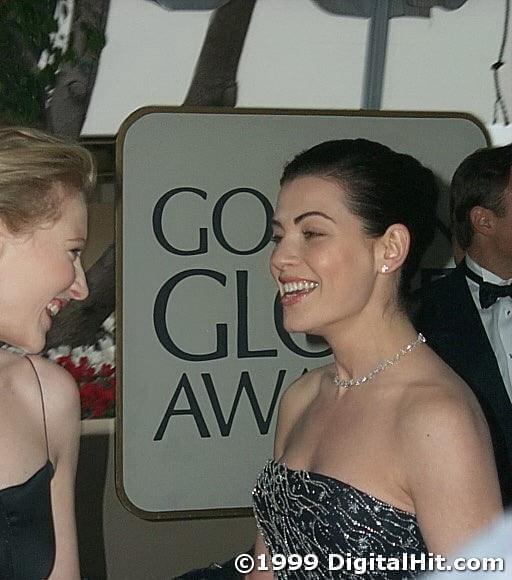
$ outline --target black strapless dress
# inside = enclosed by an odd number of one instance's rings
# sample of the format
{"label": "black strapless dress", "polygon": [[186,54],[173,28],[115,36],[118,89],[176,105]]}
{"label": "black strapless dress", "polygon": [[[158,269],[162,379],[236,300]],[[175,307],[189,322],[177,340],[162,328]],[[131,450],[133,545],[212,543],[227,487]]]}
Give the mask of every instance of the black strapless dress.
{"label": "black strapless dress", "polygon": [[[328,578],[401,580],[421,574],[420,565],[422,558],[427,558],[428,552],[414,514],[397,508],[337,479],[310,471],[289,469],[286,465],[270,459],[259,476],[253,491],[254,510],[258,526],[270,554],[298,555],[314,554],[318,557],[319,565],[315,570],[282,570],[273,572],[280,579],[324,579]],[[329,569],[329,554],[355,558],[367,558],[367,569],[376,556],[396,560],[388,566],[397,568],[398,562],[411,557],[416,563],[416,570],[410,569],[378,570],[384,566],[375,564],[375,569],[361,573],[361,564],[357,564],[359,573],[346,567],[337,570]],[[340,560],[335,558],[330,561],[338,567]]]}
{"label": "black strapless dress", "polygon": [[55,557],[55,542],[50,491],[50,484],[54,471],[50,460],[24,483],[0,490],[0,579],[5,580],[40,580],[48,578],[52,570]]}

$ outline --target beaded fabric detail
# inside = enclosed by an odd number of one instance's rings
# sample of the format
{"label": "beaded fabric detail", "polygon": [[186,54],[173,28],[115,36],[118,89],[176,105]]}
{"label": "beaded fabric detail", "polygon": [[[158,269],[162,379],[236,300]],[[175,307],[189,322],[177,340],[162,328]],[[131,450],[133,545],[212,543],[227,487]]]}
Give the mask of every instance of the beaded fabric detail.
{"label": "beaded fabric detail", "polygon": [[402,357],[411,352],[420,344],[426,342],[425,338],[420,332],[415,340],[402,348],[391,358],[380,362],[375,369],[366,375],[357,378],[349,379],[341,379],[337,373],[333,379],[333,381],[336,386],[342,388],[348,388],[362,384],[370,381],[378,374],[387,368],[397,363]]}
{"label": "beaded fabric detail", "polygon": [[422,554],[428,553],[415,516],[378,499],[339,480],[313,472],[292,469],[273,460],[269,460],[258,477],[253,493],[254,510],[258,527],[270,554],[299,554],[303,557],[311,552],[319,558],[319,567],[315,570],[275,571],[278,580],[299,579],[312,579],[316,580],[344,578],[350,580],[400,580],[417,576],[421,571],[392,571],[368,570],[363,575],[345,570],[330,571],[328,564],[329,554],[367,558],[380,555],[387,558],[403,558],[402,554],[414,555],[418,564]]}

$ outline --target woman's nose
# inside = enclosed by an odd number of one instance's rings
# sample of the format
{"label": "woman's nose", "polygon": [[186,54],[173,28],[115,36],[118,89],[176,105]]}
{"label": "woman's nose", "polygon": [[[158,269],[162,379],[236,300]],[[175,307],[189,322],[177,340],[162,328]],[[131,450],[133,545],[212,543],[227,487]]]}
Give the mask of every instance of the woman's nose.
{"label": "woman's nose", "polygon": [[84,300],[89,296],[89,291],[84,270],[79,257],[77,258],[78,262],[75,266],[76,270],[76,274],[75,279],[73,283],[70,288],[70,294],[72,299],[77,300]]}
{"label": "woman's nose", "polygon": [[298,251],[294,244],[289,241],[282,239],[275,247],[270,260],[272,266],[280,270],[283,270],[290,266],[295,265],[299,260]]}

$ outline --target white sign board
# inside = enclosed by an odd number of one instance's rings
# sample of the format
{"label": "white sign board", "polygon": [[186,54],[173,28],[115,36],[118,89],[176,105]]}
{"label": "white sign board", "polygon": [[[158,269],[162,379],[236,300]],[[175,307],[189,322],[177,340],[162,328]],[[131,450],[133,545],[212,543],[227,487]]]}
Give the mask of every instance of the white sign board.
{"label": "white sign board", "polygon": [[[387,144],[394,149],[415,155],[446,183],[463,157],[486,144],[486,136],[478,123],[461,115],[428,116],[404,114],[374,116],[361,113],[219,110],[191,112],[167,108],[140,109],[124,123],[118,139],[117,160],[122,189],[118,205],[118,292],[122,308],[119,370],[121,407],[118,419],[117,474],[119,492],[127,507],[145,518],[159,518],[230,515],[251,505],[251,492],[257,473],[271,453],[279,398],[286,386],[306,370],[330,361],[326,344],[309,342],[304,335],[291,336],[283,329],[276,289],[267,268],[270,251],[270,222],[283,164],[297,153],[327,139],[364,137]],[[436,252],[437,260],[450,254],[449,242],[442,236]]]}

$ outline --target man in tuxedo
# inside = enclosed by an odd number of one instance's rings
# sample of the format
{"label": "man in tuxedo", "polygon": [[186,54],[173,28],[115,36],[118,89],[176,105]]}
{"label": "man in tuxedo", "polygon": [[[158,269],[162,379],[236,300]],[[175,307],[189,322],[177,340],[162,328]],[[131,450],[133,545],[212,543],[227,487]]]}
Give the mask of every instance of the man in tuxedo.
{"label": "man in tuxedo", "polygon": [[450,190],[450,212],[456,240],[465,253],[465,257],[449,275],[436,281],[423,293],[416,326],[425,335],[430,346],[466,381],[477,397],[486,416],[491,433],[503,498],[505,505],[512,505],[512,171],[512,145],[478,150],[463,161],[454,175]]}

